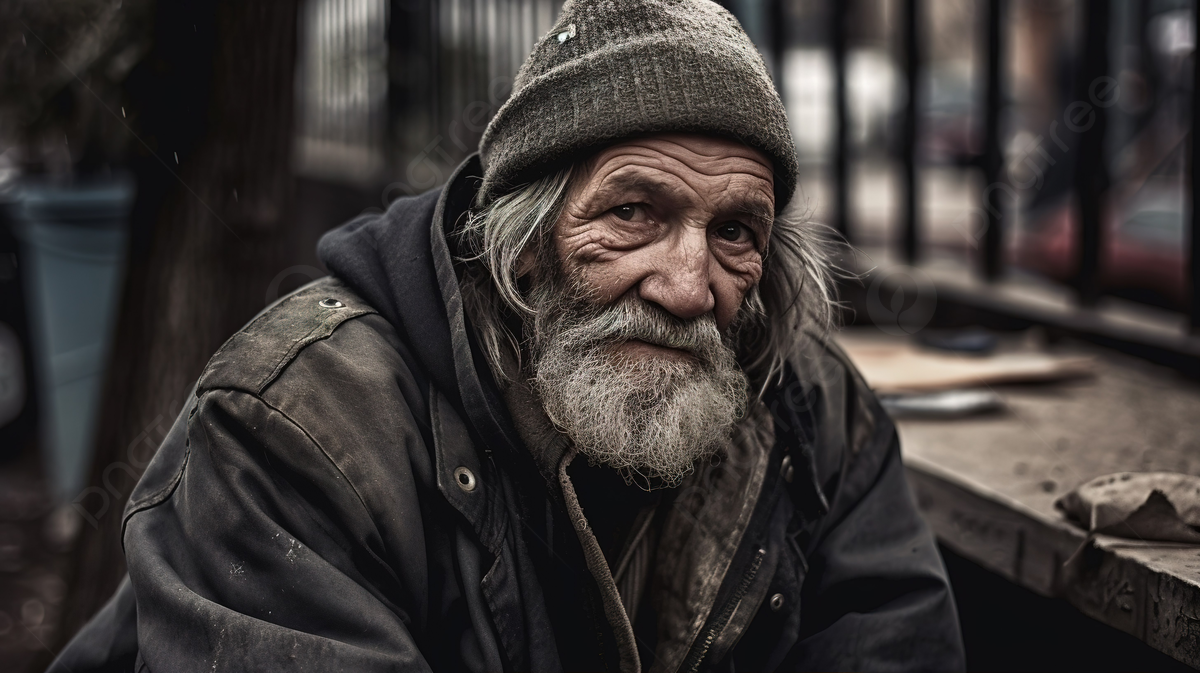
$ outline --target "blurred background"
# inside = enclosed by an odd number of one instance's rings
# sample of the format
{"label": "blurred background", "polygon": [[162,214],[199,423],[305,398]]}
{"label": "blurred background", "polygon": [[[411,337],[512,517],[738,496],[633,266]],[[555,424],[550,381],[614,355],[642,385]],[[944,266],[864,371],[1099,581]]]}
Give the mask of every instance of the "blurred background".
{"label": "blurred background", "polygon": [[[214,349],[273,300],[325,273],[313,252],[319,235],[349,218],[438,186],[475,147],[486,123],[508,96],[512,78],[535,41],[550,29],[562,2],[551,0],[0,0],[0,669],[38,671],[114,590],[124,571],[119,535],[124,501]],[[726,0],[765,56],[789,113],[801,165],[799,202],[811,219],[831,225],[857,248],[842,264],[864,276],[846,283],[847,324],[869,323],[871,292],[882,286],[895,316],[920,302],[922,283],[937,287],[939,300],[909,333],[932,327],[1039,328],[1134,355],[1188,378],[1198,374],[1200,312],[1190,265],[1196,254],[1191,198],[1196,14],[1191,0]],[[948,550],[964,617],[971,668],[1045,670],[1172,667],[1177,662],[1065,605],[1022,590]],[[1108,642],[1114,649],[1072,654],[1071,642]]]}

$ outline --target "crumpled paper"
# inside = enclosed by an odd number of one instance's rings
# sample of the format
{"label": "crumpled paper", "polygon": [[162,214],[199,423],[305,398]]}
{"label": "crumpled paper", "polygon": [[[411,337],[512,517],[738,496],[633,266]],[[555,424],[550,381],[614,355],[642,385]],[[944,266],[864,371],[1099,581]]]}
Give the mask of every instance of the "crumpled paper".
{"label": "crumpled paper", "polygon": [[1054,506],[1090,532],[1143,540],[1179,542],[1200,544],[1200,477],[1168,472],[1139,473],[1123,472],[1099,477],[1082,485],[1058,499]]}

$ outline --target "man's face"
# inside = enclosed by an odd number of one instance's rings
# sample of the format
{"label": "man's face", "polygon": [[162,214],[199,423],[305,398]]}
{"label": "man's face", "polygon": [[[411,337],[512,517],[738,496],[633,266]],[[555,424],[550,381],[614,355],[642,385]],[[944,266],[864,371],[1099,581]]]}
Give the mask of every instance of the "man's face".
{"label": "man's face", "polygon": [[[583,166],[584,174],[576,179],[556,226],[555,247],[567,273],[581,278],[595,292],[600,303],[611,303],[630,292],[686,321],[712,311],[719,329],[726,331],[740,307],[745,294],[762,276],[762,254],[769,238],[774,209],[772,165],[767,155],[733,141],[698,135],[672,134],[627,141],[601,151]],[[628,349],[642,348],[634,342]]]}
{"label": "man's face", "polygon": [[623,143],[604,150],[587,162],[573,183],[553,234],[554,268],[533,270],[531,301],[536,313],[529,325],[533,382],[550,417],[591,460],[651,479],[647,484],[675,484],[699,461],[722,448],[746,404],[746,378],[737,363],[731,330],[747,292],[759,281],[773,213],[773,194],[769,159],[757,152],[732,142],[699,136],[665,135]]}

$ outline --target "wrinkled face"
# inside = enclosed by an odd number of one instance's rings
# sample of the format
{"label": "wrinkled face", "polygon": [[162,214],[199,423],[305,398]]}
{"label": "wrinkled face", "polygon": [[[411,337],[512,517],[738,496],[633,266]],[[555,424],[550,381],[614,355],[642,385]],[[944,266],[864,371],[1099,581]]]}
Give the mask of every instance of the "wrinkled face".
{"label": "wrinkled face", "polygon": [[532,379],[548,415],[590,459],[642,477],[648,486],[677,484],[697,461],[720,451],[745,408],[747,381],[736,360],[731,330],[747,292],[759,281],[773,214],[773,187],[769,160],[758,152],[729,141],[690,135],[663,135],[615,145],[597,154],[576,174],[553,236],[554,270],[534,269],[531,296],[534,316],[526,327],[530,336]]}
{"label": "wrinkled face", "polygon": [[[584,173],[575,180],[556,226],[555,245],[565,271],[595,290],[598,303],[609,304],[631,293],[685,321],[712,312],[719,330],[726,331],[741,306],[744,295],[761,279],[763,252],[769,238],[774,209],[772,165],[767,155],[733,141],[700,135],[670,134],[627,141],[599,152],[583,166]],[[645,345],[635,341],[626,345],[627,350],[644,349]]]}

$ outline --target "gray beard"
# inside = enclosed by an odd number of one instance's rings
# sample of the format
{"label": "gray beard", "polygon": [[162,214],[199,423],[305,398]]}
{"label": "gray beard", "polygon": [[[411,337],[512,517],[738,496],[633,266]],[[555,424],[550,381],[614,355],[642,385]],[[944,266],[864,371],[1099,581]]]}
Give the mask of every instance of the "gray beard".
{"label": "gray beard", "polygon": [[[731,344],[723,338],[711,313],[686,322],[631,294],[609,306],[597,306],[580,284],[558,277],[535,288],[530,297],[536,315],[525,324],[531,349],[531,383],[550,419],[593,464],[607,465],[646,488],[674,488],[693,470],[697,461],[709,459],[728,443],[734,426],[746,410],[748,383]],[[688,351],[692,357],[682,360],[653,357],[627,357],[617,352],[616,347],[631,339]]]}

